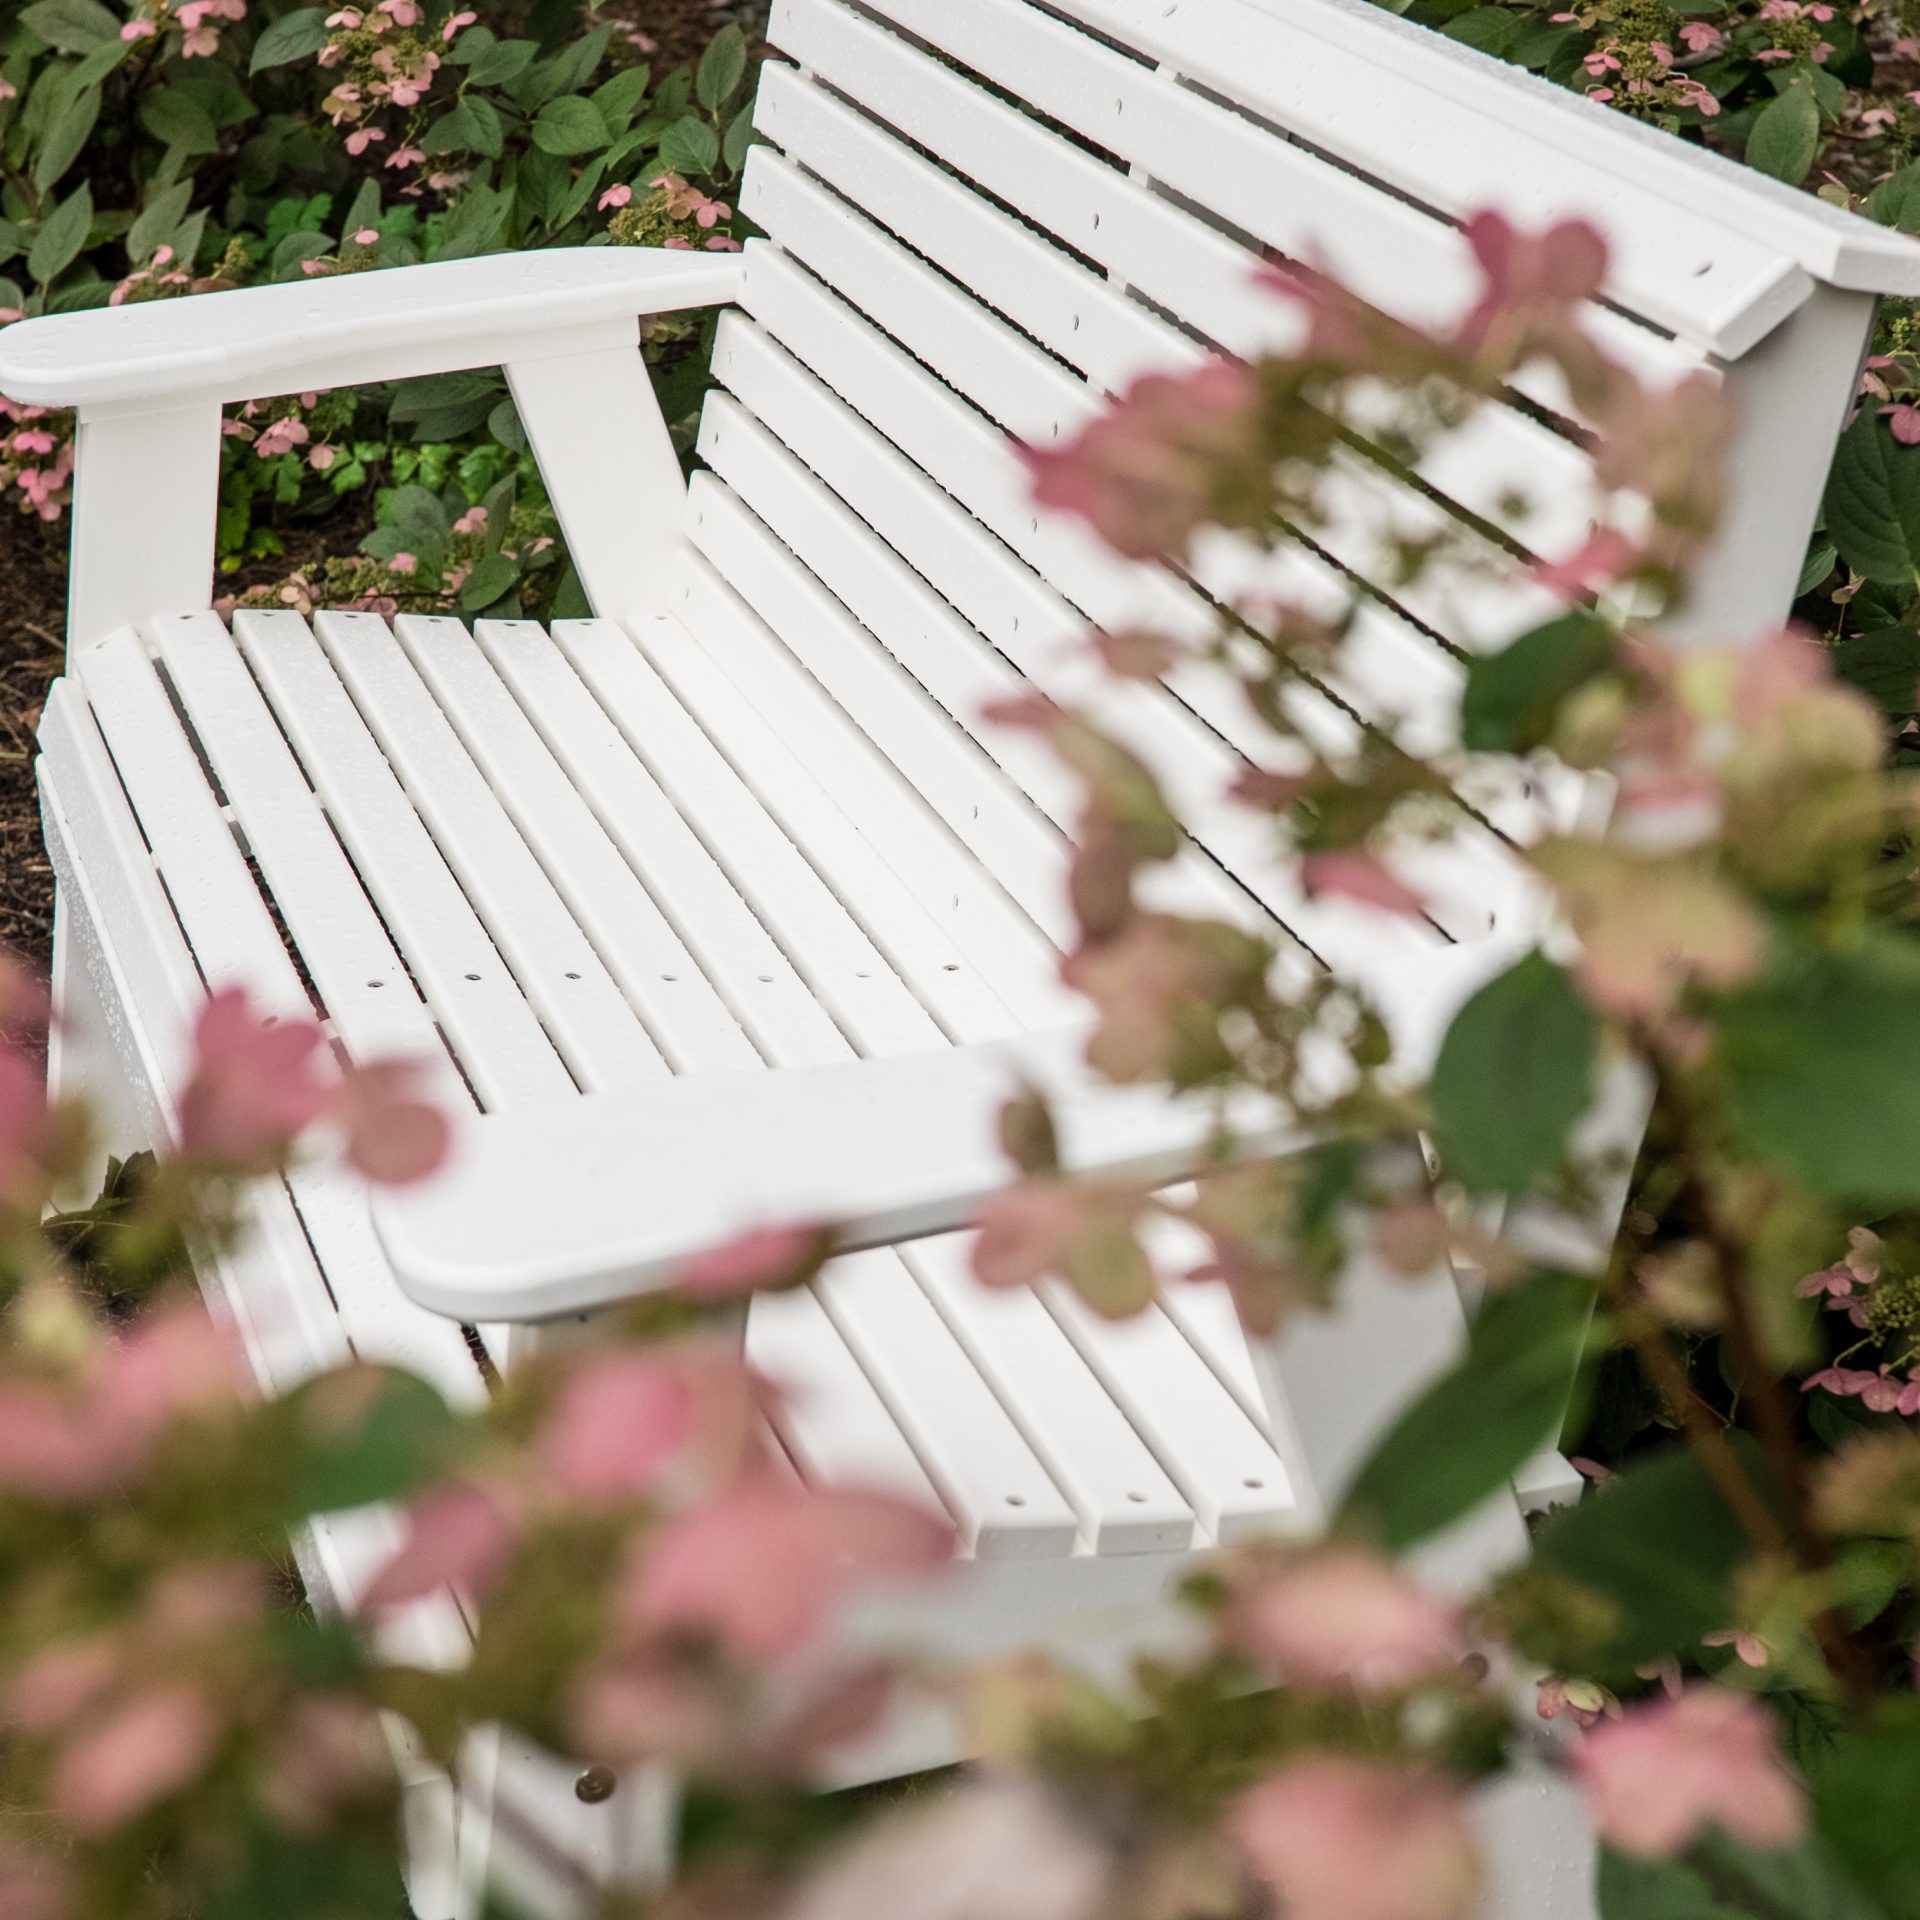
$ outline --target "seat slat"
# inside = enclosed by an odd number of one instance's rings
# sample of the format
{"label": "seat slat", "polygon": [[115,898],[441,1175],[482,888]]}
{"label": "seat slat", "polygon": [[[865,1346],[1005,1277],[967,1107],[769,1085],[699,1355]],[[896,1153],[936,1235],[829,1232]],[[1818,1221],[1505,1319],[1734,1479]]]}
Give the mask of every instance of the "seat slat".
{"label": "seat slat", "polygon": [[[395,622],[395,632],[541,864],[663,1053],[679,1072],[696,1065],[741,1067],[758,1064],[759,1056],[722,1000],[708,987],[690,953],[636,873],[607,836],[465,625],[458,619],[404,616]],[[552,655],[552,645],[537,626],[530,632],[540,651]]]}
{"label": "seat slat", "polygon": [[831,1263],[815,1286],[822,1303],[904,1430],[918,1438],[921,1461],[961,1523],[966,1545],[980,1558],[1048,1559],[1071,1553],[1079,1538],[1079,1519],[931,1303],[903,1271],[897,1253],[849,1254]]}
{"label": "seat slat", "polygon": [[[1615,252],[1607,290],[1621,305],[1710,352],[1737,355],[1797,307],[1811,284],[1791,259],[1611,175],[1600,165],[1560,152],[1367,64],[1364,57],[1242,0],[1185,0],[1169,15],[1133,0],[1079,0],[1058,9],[1141,51],[1133,59],[1024,0],[989,0],[958,10],[935,0],[890,0],[876,11],[1176,191],[1289,252],[1308,245],[1322,208],[1339,208],[1338,223],[1375,250],[1374,275],[1393,265],[1413,274],[1421,263],[1377,213],[1377,203],[1403,196],[1457,218],[1490,204],[1531,225],[1568,215],[1597,219]],[[1182,78],[1236,101],[1351,171],[1345,190],[1326,177],[1335,167],[1283,167],[1272,157],[1278,142],[1231,137],[1229,117]],[[1367,178],[1392,177],[1395,192],[1385,195]],[[1293,231],[1275,226],[1292,208]],[[779,46],[785,11],[772,31]]]}
{"label": "seat slat", "polygon": [[[939,1046],[941,1030],[803,858],[758,805],[622,634],[608,630],[643,680],[649,715],[642,748],[648,768],[702,843],[707,858],[772,935],[791,967],[859,1052],[908,1052]],[[551,658],[559,650],[539,628],[528,623],[489,625],[488,650],[498,659],[523,660],[537,651]]]}
{"label": "seat slat", "polygon": [[[123,630],[77,653],[73,664],[209,989],[243,983],[263,1011],[287,1018],[309,1018],[315,1011],[150,660],[131,631]],[[293,1169],[286,1182],[328,1278],[329,1290],[349,1342],[367,1357],[409,1366],[454,1401],[469,1404],[485,1389],[458,1329],[416,1307],[399,1292],[373,1234],[365,1194],[328,1168],[310,1164]]]}
{"label": "seat slat", "polygon": [[470,1085],[488,1110],[567,1094],[575,1085],[506,964],[434,844],[433,839],[304,620],[294,612],[241,610],[235,616],[233,633],[415,979],[452,1044]]}
{"label": "seat slat", "polygon": [[318,638],[503,954],[579,1085],[591,1090],[665,1075],[668,1066],[523,840],[384,621],[375,615],[329,612],[315,619]]}
{"label": "seat slat", "polygon": [[744,1350],[749,1363],[775,1386],[778,1395],[768,1415],[803,1477],[815,1484],[846,1484],[884,1488],[939,1512],[945,1505],[907,1440],[810,1287],[754,1298],[748,1316]]}
{"label": "seat slat", "polygon": [[1043,1300],[1185,1493],[1210,1537],[1224,1543],[1285,1524],[1296,1508],[1286,1467],[1271,1445],[1229,1396],[1204,1362],[1156,1305],[1125,1321],[1106,1320],[1057,1283],[1047,1282],[1039,1290]]}
{"label": "seat slat", "polygon": [[158,619],[152,629],[159,657],[319,995],[350,1058],[367,1059],[392,1051],[418,1060],[429,1070],[432,1097],[464,1102],[467,1098],[448,1062],[436,1027],[221,620],[209,612]]}
{"label": "seat slat", "polygon": [[1195,1544],[1195,1515],[1171,1479],[1038,1299],[1027,1289],[989,1291],[974,1278],[969,1267],[969,1235],[943,1235],[910,1244],[902,1253],[921,1285],[982,1372],[995,1379],[1027,1438],[1080,1510],[1090,1550],[1101,1554],[1175,1551]]}
{"label": "seat slat", "polygon": [[[708,646],[724,652],[725,638],[708,626],[704,640],[676,619],[662,618],[639,623],[633,640],[730,764],[832,877],[837,888],[867,919],[897,965],[905,965],[900,948],[917,937],[886,914],[888,900],[906,886],[945,939],[959,941],[991,989],[991,1004],[972,1011],[965,1004],[946,1009],[956,1035],[989,1039],[1010,1021],[1025,1028],[1068,1024],[1081,1006],[1056,980],[1056,951],[1029,919],[926,811],[904,781],[869,802],[870,785],[837,800],[836,763],[804,762],[798,750],[806,738],[777,732],[718,666]],[[924,970],[932,955],[911,962]],[[887,778],[875,765],[876,785]]]}

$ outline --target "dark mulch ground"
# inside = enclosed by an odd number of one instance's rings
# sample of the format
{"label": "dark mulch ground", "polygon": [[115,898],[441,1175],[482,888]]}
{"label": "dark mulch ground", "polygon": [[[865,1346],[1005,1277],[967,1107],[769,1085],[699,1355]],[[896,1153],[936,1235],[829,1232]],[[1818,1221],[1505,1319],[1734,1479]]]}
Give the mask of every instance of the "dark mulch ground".
{"label": "dark mulch ground", "polygon": [[[10,502],[0,502],[0,944],[44,970],[51,956],[52,878],[43,848],[32,767],[33,735],[49,679],[60,670],[65,620],[65,528],[51,529],[13,510]],[[733,19],[752,29],[765,16],[765,0],[605,0],[599,17],[631,19],[659,43],[651,61],[657,74],[696,58],[718,27]],[[279,577],[315,552],[351,550],[363,528],[342,525],[288,540],[289,553],[258,571],[259,581]],[[251,572],[222,586],[257,584]]]}
{"label": "dark mulch ground", "polygon": [[51,954],[52,879],[42,842],[32,766],[33,735],[49,679],[59,671],[63,647],[66,591],[64,529],[52,530],[0,503],[0,943],[44,970]]}

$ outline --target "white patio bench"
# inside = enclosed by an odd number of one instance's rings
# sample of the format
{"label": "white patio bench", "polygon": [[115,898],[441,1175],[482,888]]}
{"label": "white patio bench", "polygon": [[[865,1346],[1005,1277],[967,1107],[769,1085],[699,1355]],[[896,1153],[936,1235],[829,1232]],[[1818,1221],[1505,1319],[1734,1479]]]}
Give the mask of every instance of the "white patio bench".
{"label": "white patio bench", "polygon": [[[1384,310],[1427,323],[1461,311],[1476,283],[1454,220],[1476,208],[1594,219],[1614,251],[1607,302],[1590,316],[1612,351],[1655,380],[1704,367],[1731,387],[1741,414],[1727,516],[1673,637],[1749,638],[1783,618],[1880,293],[1920,294],[1920,247],[1348,0],[778,0],[743,205],[765,234],[735,256],[587,249],[442,264],[50,318],[0,333],[0,390],[80,411],[69,661],[46,706],[39,775],[58,892],[54,1079],[108,1102],[119,1148],[167,1141],[190,1022],[208,987],[243,980],[269,1006],[322,1013],[347,1054],[419,1053],[463,1122],[447,1179],[380,1209],[339,1172],[307,1167],[254,1197],[251,1241],[209,1275],[271,1392],[351,1353],[413,1366],[457,1400],[485,1392],[477,1349],[510,1366],[509,1324],[585,1313],[751,1218],[832,1212],[872,1244],[749,1316],[750,1355],[795,1390],[778,1437],[798,1473],[906,1488],[953,1515],[970,1562],[911,1625],[959,1652],[1041,1643],[1108,1664],[1168,1629],[1167,1585],[1211,1543],[1314,1520],[1394,1403],[1447,1359],[1461,1322],[1451,1292],[1354,1277],[1341,1312],[1249,1350],[1221,1293],[1183,1286],[1137,1322],[1108,1326],[1062,1295],[985,1296],[968,1278],[964,1221],[1001,1176],[988,1129],[1010,1042],[1038,1033],[1028,1063],[1071,1077],[1059,1033],[1082,1017],[1057,980],[1071,790],[1044,749],[980,715],[1022,686],[1095,699],[1161,769],[1195,831],[1170,897],[1297,940],[1295,958],[1399,980],[1430,1023],[1529,926],[1530,893],[1492,835],[1426,874],[1445,934],[1304,898],[1294,870],[1218,800],[1257,728],[1221,681],[1184,669],[1164,690],[1096,688],[1078,644],[1088,622],[1203,631],[1241,556],[1207,548],[1191,582],[1114,559],[1080,528],[1036,513],[1012,440],[1050,445],[1141,371],[1288,341],[1298,316],[1251,284],[1263,254],[1318,258]],[[253,397],[503,364],[597,617],[555,624],[209,611],[221,406]],[[1516,540],[1549,553],[1578,543],[1585,451],[1542,410],[1495,408],[1410,488],[1356,459],[1352,526],[1281,557],[1286,590],[1311,600],[1387,573],[1380,514],[1501,516],[1515,484],[1536,502]],[[1387,590],[1362,615],[1352,677],[1307,717],[1337,737],[1358,715],[1432,747],[1458,680],[1457,643],[1503,641],[1540,607],[1518,558],[1470,611]],[[585,1806],[566,1767],[515,1748],[506,1761],[549,1846],[612,1876],[661,1843],[640,1786]],[[466,1912],[488,1850],[485,1783],[416,1771],[414,1904],[425,1920]],[[724,304],[693,484],[684,485],[636,346],[641,315]],[[1081,1158],[1181,1171],[1191,1117],[1078,1089],[1069,1096]],[[1545,1798],[1510,1808],[1501,1841],[1505,1911],[1550,1920],[1582,1910]],[[375,1513],[318,1525],[302,1557],[316,1599],[347,1605],[394,1537]],[[869,1776],[950,1756],[946,1729],[907,1728],[859,1764]],[[410,1623],[422,1657],[459,1657],[452,1607]],[[1478,1555],[1520,1550],[1512,1503],[1479,1529]],[[528,1884],[542,1847],[492,1846]]]}

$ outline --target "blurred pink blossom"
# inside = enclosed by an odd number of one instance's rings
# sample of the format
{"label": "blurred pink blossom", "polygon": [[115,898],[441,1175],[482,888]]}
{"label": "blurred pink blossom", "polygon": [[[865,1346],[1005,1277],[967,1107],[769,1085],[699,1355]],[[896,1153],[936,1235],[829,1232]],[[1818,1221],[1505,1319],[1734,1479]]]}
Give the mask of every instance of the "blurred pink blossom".
{"label": "blurred pink blossom", "polygon": [[1461,1920],[1475,1909],[1481,1882],[1479,1862],[1459,1792],[1440,1781],[1390,1766],[1330,1755],[1297,1759],[1243,1796],[1230,1817],[1230,1830],[1255,1877],[1275,1891],[1287,1920]]}
{"label": "blurred pink blossom", "polygon": [[744,1658],[770,1660],[794,1653],[815,1637],[838,1599],[869,1578],[929,1571],[949,1558],[953,1536],[947,1521],[888,1493],[847,1488],[811,1489],[768,1475],[744,1481],[708,1503],[671,1520],[646,1544],[627,1580],[621,1611],[633,1629],[710,1635]]}
{"label": "blurred pink blossom", "polygon": [[1773,1717],[1756,1698],[1709,1685],[1696,1685],[1675,1697],[1638,1705],[1585,1735],[1572,1759],[1599,1834],[1609,1845],[1646,1858],[1670,1857],[1684,1850],[1708,1828],[1718,1827],[1732,1838],[1761,1849],[1777,1849],[1795,1844],[1806,1830],[1805,1794],[1781,1761]]}
{"label": "blurred pink blossom", "polygon": [[1365,1692],[1391,1692],[1455,1665],[1467,1652],[1457,1611],[1448,1601],[1426,1590],[1378,1554],[1364,1547],[1334,1545],[1265,1562],[1252,1561],[1230,1578],[1229,1636],[1284,1684],[1316,1690],[1354,1686]]}

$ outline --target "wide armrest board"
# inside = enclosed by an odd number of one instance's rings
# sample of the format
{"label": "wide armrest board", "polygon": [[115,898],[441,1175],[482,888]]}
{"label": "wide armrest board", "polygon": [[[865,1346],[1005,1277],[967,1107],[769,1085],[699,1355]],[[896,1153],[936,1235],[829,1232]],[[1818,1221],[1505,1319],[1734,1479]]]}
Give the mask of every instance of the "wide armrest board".
{"label": "wide armrest board", "polygon": [[[1210,1101],[1105,1085],[1079,1062],[1084,1034],[1073,1030],[1009,1042],[819,1068],[716,1073],[459,1121],[449,1166],[428,1182],[376,1196],[374,1222],[402,1286],[418,1303],[466,1321],[537,1320],[586,1311],[667,1283],[684,1260],[755,1224],[834,1222],[849,1246],[879,1245],[963,1226],[1014,1177],[995,1130],[1000,1106],[1024,1081],[1050,1095],[1065,1168],[1170,1181],[1200,1170],[1214,1153],[1221,1117]],[[1289,1118],[1267,1104],[1236,1106],[1228,1116],[1237,1152],[1274,1155],[1302,1143]]]}
{"label": "wide armrest board", "polygon": [[64,407],[159,401],[188,394],[240,400],[328,384],[328,368],[346,358],[355,384],[413,374],[422,346],[431,347],[438,367],[493,365],[537,351],[543,335],[559,350],[576,329],[648,314],[725,303],[739,292],[742,268],[736,255],[646,248],[601,247],[552,249],[349,274],[47,317],[8,328],[0,338],[0,391],[23,403]]}

